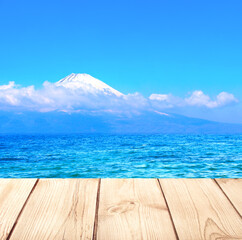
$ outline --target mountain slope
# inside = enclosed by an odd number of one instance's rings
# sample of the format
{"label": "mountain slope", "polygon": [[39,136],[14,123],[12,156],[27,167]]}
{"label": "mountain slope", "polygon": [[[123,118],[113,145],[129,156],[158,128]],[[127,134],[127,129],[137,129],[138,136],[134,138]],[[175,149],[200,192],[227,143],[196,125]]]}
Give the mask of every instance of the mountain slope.
{"label": "mountain slope", "polygon": [[141,114],[129,116],[119,116],[108,113],[103,114],[77,113],[68,114],[63,112],[50,112],[46,113],[32,112],[26,112],[19,114],[12,112],[0,112],[0,133],[22,134],[25,133],[57,134],[76,133],[96,133],[119,134],[198,134],[242,134],[242,124],[232,124],[220,123],[204,120],[186,117],[179,115],[170,114],[169,116],[157,114],[158,113],[146,111]]}
{"label": "mountain slope", "polygon": [[[0,133],[90,133],[133,134],[145,133],[150,134],[165,134],[169,133],[188,134],[227,134],[242,133],[242,124],[227,124],[192,118],[174,114],[169,114],[158,111],[148,100],[138,94],[128,95],[124,95],[101,81],[87,74],[74,74],[74,73],[53,84],[47,84],[45,89],[39,92],[34,92],[32,87],[28,93],[25,88],[23,96],[14,88],[14,93],[18,93],[19,100],[31,108],[23,108],[17,106],[8,112],[0,111]],[[10,91],[6,97],[12,96]],[[28,111],[25,109],[30,109],[33,111]]]}
{"label": "mountain slope", "polygon": [[87,92],[90,93],[102,92],[106,95],[111,95],[122,96],[123,94],[113,88],[101,81],[95,78],[88,74],[75,74],[73,73],[55,83],[56,86],[62,86],[69,89],[74,89],[83,88],[81,89]]}

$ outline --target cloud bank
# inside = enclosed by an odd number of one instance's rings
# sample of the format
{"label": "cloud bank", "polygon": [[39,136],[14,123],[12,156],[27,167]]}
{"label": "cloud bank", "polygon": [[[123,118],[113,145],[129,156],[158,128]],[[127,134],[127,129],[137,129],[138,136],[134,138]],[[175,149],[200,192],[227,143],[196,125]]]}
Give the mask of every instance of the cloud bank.
{"label": "cloud bank", "polygon": [[237,103],[238,101],[233,94],[225,92],[222,92],[217,95],[214,100],[200,90],[195,90],[197,91],[193,91],[189,97],[183,99],[178,97],[176,97],[170,94],[151,94],[149,98],[151,101],[156,102],[156,106],[160,105],[161,106],[165,108],[181,107],[190,106],[200,107],[215,108],[221,107],[232,104],[233,103]]}
{"label": "cloud bank", "polygon": [[220,93],[213,99],[199,90],[194,91],[188,97],[184,98],[177,97],[170,94],[152,94],[147,98],[138,93],[130,94],[119,96],[108,94],[104,94],[104,92],[93,88],[92,91],[81,88],[72,89],[59,86],[54,83],[44,82],[42,89],[37,89],[33,86],[23,87],[16,85],[13,81],[6,85],[0,85],[0,110],[10,110],[31,111],[47,112],[50,111],[64,111],[68,112],[75,111],[92,111],[127,112],[131,111],[148,110],[152,109],[157,110],[187,107],[188,106],[196,107],[215,108],[223,107],[238,102],[238,101],[233,94],[225,92]]}

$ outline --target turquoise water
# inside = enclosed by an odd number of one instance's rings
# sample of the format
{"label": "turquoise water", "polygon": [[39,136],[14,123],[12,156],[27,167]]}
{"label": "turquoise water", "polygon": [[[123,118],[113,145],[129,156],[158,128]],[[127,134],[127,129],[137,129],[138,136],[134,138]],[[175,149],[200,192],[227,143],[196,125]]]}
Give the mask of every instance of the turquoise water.
{"label": "turquoise water", "polygon": [[211,177],[209,178],[221,177],[242,178],[242,135],[57,135],[0,135],[0,177],[5,178],[9,177],[14,178],[29,178],[33,177],[44,178],[53,178],[57,177],[66,178],[76,178],[80,177],[84,178],[109,177],[117,178],[140,177],[172,178],[189,177]]}

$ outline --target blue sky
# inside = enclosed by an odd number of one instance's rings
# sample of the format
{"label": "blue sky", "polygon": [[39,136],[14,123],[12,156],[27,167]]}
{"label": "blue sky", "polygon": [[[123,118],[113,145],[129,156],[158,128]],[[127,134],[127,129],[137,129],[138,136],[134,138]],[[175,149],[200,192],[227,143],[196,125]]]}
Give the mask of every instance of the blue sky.
{"label": "blue sky", "polygon": [[233,0],[195,1],[88,1],[18,1],[0,0],[0,28],[1,32],[0,45],[0,85],[7,84],[12,81],[23,86],[35,85],[37,89],[41,87],[44,81],[55,82],[73,72],[78,73],[87,73],[101,80],[125,94],[138,92],[147,97],[154,93],[161,94],[170,94],[184,98],[197,89],[214,98],[221,92],[225,91],[234,95],[239,102],[232,105],[213,110],[184,108],[178,112],[193,116],[229,122],[242,122],[242,43],[242,2]]}

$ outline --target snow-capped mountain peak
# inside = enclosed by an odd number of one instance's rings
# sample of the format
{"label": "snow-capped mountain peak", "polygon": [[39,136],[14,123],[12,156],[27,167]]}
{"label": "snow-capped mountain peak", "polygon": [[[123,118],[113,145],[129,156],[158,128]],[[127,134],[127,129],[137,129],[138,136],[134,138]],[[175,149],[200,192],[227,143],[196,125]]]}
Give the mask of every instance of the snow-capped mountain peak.
{"label": "snow-capped mountain peak", "polygon": [[101,92],[105,94],[106,95],[111,95],[122,96],[123,94],[113,88],[101,81],[95,78],[88,74],[82,73],[81,75],[80,73],[78,74],[73,73],[62,79],[56,83],[56,86],[62,86],[66,88],[73,89],[78,89],[80,88],[87,92],[93,93],[94,92]]}

